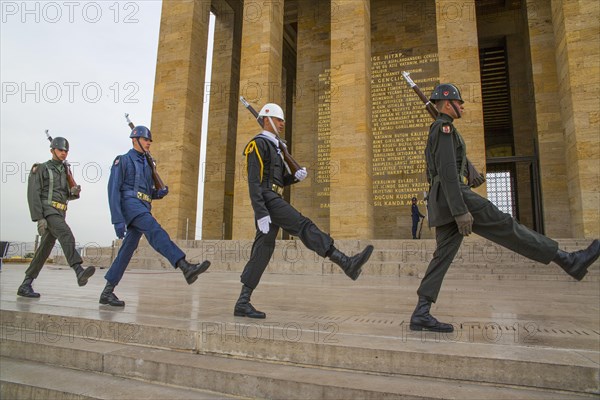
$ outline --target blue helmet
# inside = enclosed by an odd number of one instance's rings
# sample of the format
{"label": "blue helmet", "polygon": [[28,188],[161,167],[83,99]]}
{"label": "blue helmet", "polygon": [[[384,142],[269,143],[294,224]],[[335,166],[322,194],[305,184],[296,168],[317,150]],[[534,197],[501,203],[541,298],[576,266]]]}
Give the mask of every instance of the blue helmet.
{"label": "blue helmet", "polygon": [[132,131],[130,135],[130,138],[144,138],[148,139],[152,142],[152,136],[150,131],[147,127],[143,126],[136,126]]}

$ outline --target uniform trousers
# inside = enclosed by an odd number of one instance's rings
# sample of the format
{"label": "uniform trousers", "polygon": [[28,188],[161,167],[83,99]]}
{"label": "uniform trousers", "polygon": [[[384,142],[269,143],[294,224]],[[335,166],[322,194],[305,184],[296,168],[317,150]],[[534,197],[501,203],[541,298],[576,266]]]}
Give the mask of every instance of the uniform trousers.
{"label": "uniform trousers", "polygon": [[168,234],[150,213],[144,213],[137,216],[129,223],[125,237],[117,255],[110,268],[105,275],[105,279],[110,283],[115,286],[119,283],[143,234],[146,238],[149,244],[159,253],[163,256],[175,267],[176,263],[185,257],[183,251],[172,242]]}
{"label": "uniform trousers", "polygon": [[75,248],[75,239],[71,230],[67,224],[64,216],[57,214],[53,214],[46,217],[47,225],[47,229],[41,238],[39,246],[25,274],[32,279],[36,279],[44,264],[51,253],[57,238],[61,246],[63,252],[68,263],[72,267],[83,262],[82,258]]}
{"label": "uniform trousers", "polygon": [[[461,187],[464,201],[474,219],[473,226],[474,233],[532,260],[546,264],[550,263],[556,255],[558,248],[557,242],[522,225],[509,215],[499,210],[493,203],[474,192],[469,187]],[[436,227],[436,249],[423,279],[417,292],[419,296],[423,296],[432,302],[436,301],[445,275],[458,251],[463,239],[454,221],[444,225]]]}
{"label": "uniform trousers", "polygon": [[330,236],[322,231],[309,219],[304,216],[286,201],[273,192],[269,192],[265,194],[266,199],[265,204],[269,212],[271,220],[269,232],[265,234],[257,229],[255,240],[253,244],[250,258],[241,274],[241,282],[252,289],[256,288],[269,262],[274,251],[276,238],[280,227],[292,235],[298,237],[308,249],[312,250],[322,257],[327,256],[333,245],[334,241]]}

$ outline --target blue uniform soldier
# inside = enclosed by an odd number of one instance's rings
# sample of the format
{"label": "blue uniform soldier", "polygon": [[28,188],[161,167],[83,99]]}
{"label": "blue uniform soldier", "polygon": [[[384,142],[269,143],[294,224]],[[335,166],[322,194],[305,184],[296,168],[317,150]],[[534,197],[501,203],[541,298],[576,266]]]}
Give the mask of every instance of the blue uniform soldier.
{"label": "blue uniform soldier", "polygon": [[155,199],[160,199],[168,194],[168,186],[158,190],[154,186],[152,176],[152,169],[148,162],[146,155],[152,142],[151,130],[143,126],[137,126],[132,131],[131,135],[133,147],[129,152],[116,158],[113,163],[108,185],[109,204],[111,213],[111,218],[117,237],[124,240],[115,259],[105,276],[107,283],[100,297],[100,303],[115,306],[125,306],[124,301],[119,300],[113,291],[120,281],[137,246],[143,234],[154,249],[167,259],[176,268],[181,269],[188,284],[195,282],[199,274],[205,272],[210,265],[210,261],[205,261],[200,264],[191,264],[186,261],[184,252],[172,242],[168,234],[151,214],[151,202]]}
{"label": "blue uniform soldier", "polygon": [[569,275],[580,282],[586,275],[589,267],[600,255],[600,240],[594,240],[587,249],[570,253],[559,250],[557,242],[520,224],[508,214],[502,212],[491,202],[471,190],[467,177],[472,178],[474,187],[479,186],[485,180],[475,170],[472,175],[468,172],[465,142],[453,123],[463,115],[464,107],[460,92],[456,86],[451,84],[439,84],[434,90],[430,99],[440,114],[435,122],[431,125],[425,151],[428,177],[430,185],[429,198],[427,205],[430,226],[436,227],[436,250],[418,289],[418,303],[411,317],[410,326],[411,330],[422,331],[453,332],[453,326],[439,321],[430,314],[431,303],[436,301],[445,275],[458,251],[464,236],[474,233],[532,260],[546,264],[553,262],[557,264]]}

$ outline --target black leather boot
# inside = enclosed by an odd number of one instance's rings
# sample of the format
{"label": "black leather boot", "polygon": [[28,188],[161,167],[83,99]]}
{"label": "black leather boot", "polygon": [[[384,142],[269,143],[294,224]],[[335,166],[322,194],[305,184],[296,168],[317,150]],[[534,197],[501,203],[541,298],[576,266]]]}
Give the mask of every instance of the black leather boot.
{"label": "black leather boot", "polygon": [[453,332],[454,328],[453,325],[440,322],[430,314],[431,301],[422,296],[419,296],[419,301],[411,317],[410,324],[410,329],[414,331],[421,331],[446,332]]}
{"label": "black leather boot", "polygon": [[191,264],[186,261],[185,258],[183,258],[177,262],[176,265],[177,268],[181,269],[188,284],[194,283],[197,279],[198,275],[206,271],[210,265],[210,261],[206,260],[200,264]]}
{"label": "black leather boot", "polygon": [[597,238],[589,245],[587,249],[569,253],[563,251],[559,249],[553,261],[557,264],[568,274],[576,280],[581,281],[587,273],[589,266],[595,262],[600,255],[600,242]]}
{"label": "black leather boot", "polygon": [[34,291],[32,287],[33,278],[26,276],[24,280],[18,289],[18,290],[17,294],[20,296],[32,298],[39,298],[40,294]]}
{"label": "black leather boot", "polygon": [[262,319],[266,318],[266,313],[256,310],[250,302],[250,298],[253,291],[253,289],[243,284],[240,295],[236,303],[234,310],[234,316],[246,317],[253,318]]}
{"label": "black leather boot", "polygon": [[82,264],[76,264],[73,268],[76,274],[77,280],[78,285],[81,287],[81,286],[85,286],[87,284],[88,280],[95,272],[95,267],[91,266],[84,269],[81,265]]}
{"label": "black leather boot", "polygon": [[115,286],[108,282],[107,282],[106,286],[101,294],[99,302],[100,304],[104,304],[117,307],[121,307],[125,306],[125,301],[119,300],[117,296],[113,292]]}
{"label": "black leather boot", "polygon": [[334,247],[329,256],[330,260],[339,266],[340,266],[347,276],[356,281],[362,272],[362,266],[367,262],[371,255],[374,248],[372,245],[368,245],[362,252],[356,255],[349,257]]}

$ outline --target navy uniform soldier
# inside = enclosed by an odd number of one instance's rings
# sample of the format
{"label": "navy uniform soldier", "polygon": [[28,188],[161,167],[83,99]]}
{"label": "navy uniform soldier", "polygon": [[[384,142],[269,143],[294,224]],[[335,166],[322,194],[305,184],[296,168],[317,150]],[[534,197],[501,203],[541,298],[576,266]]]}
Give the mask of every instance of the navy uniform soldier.
{"label": "navy uniform soldier", "polygon": [[262,118],[264,130],[250,141],[244,152],[247,162],[249,192],[255,218],[257,230],[250,257],[241,276],[242,289],[234,309],[234,315],[253,318],[265,318],[266,314],[255,309],[250,302],[251,294],[258,284],[274,251],[276,237],[280,228],[299,238],[307,248],[314,251],[322,257],[328,257],[342,269],[351,279],[356,280],[362,271],[361,267],[367,262],[373,250],[373,246],[368,246],[360,253],[350,258],[334,247],[334,241],[329,235],[321,231],[312,221],[301,214],[291,205],[282,198],[284,187],[301,181],[306,178],[307,172],[304,167],[291,175],[283,158],[281,146],[285,146],[279,139],[278,134],[283,133],[285,122],[283,111],[279,105],[267,102],[259,112],[258,118]]}
{"label": "navy uniform soldier", "polygon": [[[440,84],[433,91],[430,100],[437,108],[439,116],[431,126],[425,152],[430,189],[427,206],[430,226],[436,227],[436,250],[417,292],[419,297],[417,306],[411,317],[410,328],[417,331],[426,330],[442,332],[453,332],[453,325],[440,322],[430,314],[431,303],[436,302],[444,277],[460,246],[464,236],[475,233],[532,260],[546,264],[554,261],[568,274],[578,280],[583,280],[588,268],[600,256],[600,240],[594,240],[587,249],[569,253],[560,250],[556,241],[529,229],[519,223],[508,214],[502,212],[494,204],[471,190],[467,183],[467,162],[465,142],[452,122],[461,117],[464,111],[463,101],[459,89],[451,84]],[[484,179],[475,170],[474,188],[483,183]]]}
{"label": "navy uniform soldier", "polygon": [[412,237],[413,239],[417,239],[417,233],[418,223],[419,223],[421,219],[425,218],[425,217],[420,211],[417,204],[417,198],[413,196],[412,201],[411,209],[412,223]]}
{"label": "navy uniform soldier", "polygon": [[154,187],[151,168],[147,160],[146,155],[152,142],[151,130],[144,126],[135,126],[130,135],[134,147],[126,154],[116,157],[111,168],[111,172],[108,185],[108,193],[111,218],[117,237],[124,240],[115,259],[105,276],[107,283],[100,297],[100,303],[115,306],[124,306],[125,302],[119,299],[114,293],[114,289],[121,280],[142,235],[146,237],[150,245],[170,262],[174,268],[179,268],[183,273],[187,283],[191,284],[197,280],[198,275],[206,271],[210,265],[210,261],[205,261],[200,264],[191,264],[185,259],[186,255],[176,244],[172,242],[168,234],[151,214],[151,204],[153,200],[162,198],[168,194],[168,186],[159,190]]}
{"label": "navy uniform soldier", "polygon": [[50,149],[53,159],[41,164],[34,164],[28,179],[27,197],[32,221],[37,222],[38,233],[41,237],[40,244],[25,274],[25,279],[18,289],[18,296],[37,298],[41,295],[33,290],[32,283],[37,277],[50,254],[57,239],[58,239],[67,261],[76,274],[78,285],[83,286],[87,284],[88,278],[94,274],[96,268],[92,267],[82,268],[82,259],[75,247],[75,239],[71,230],[65,220],[68,202],[79,198],[81,189],[79,185],[69,188],[67,177],[67,167],[65,161],[69,151],[69,143],[64,137],[55,137],[51,142]]}

